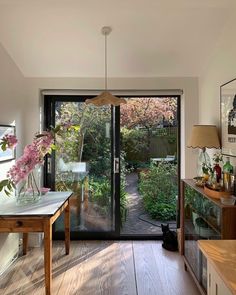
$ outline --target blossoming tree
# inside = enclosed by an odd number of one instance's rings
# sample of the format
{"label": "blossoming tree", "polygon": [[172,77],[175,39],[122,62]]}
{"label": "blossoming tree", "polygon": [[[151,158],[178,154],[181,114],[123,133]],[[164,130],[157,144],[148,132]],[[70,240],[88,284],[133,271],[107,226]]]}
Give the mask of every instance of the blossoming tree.
{"label": "blossoming tree", "polygon": [[149,158],[150,148],[150,144],[153,133],[156,129],[165,125],[172,126],[175,122],[177,107],[177,100],[172,98],[161,98],[145,97],[143,98],[132,98],[128,100],[126,104],[121,105],[121,123],[124,147],[126,147],[130,154],[134,156],[141,151],[143,151],[141,154],[149,155],[146,157]]}

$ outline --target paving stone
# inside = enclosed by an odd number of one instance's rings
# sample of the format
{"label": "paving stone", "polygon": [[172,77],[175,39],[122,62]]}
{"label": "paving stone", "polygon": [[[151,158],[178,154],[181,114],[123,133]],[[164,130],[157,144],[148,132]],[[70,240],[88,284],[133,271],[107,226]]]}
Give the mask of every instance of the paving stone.
{"label": "paving stone", "polygon": [[[121,231],[121,234],[130,235],[139,235],[143,234],[148,235],[162,235],[160,224],[156,225],[156,221],[151,219],[145,212],[142,198],[139,193],[137,189],[138,185],[138,177],[137,173],[131,173],[126,176],[127,185],[126,187],[126,191],[128,194],[128,209],[127,218],[125,222]],[[148,220],[144,221],[143,219]]]}

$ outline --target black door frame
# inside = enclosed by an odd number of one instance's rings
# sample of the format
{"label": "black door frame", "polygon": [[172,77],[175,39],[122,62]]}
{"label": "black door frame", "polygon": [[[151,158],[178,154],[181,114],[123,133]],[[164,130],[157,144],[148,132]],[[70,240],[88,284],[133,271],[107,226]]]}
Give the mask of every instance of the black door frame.
{"label": "black door frame", "polygon": [[[119,156],[119,139],[115,135],[119,127],[116,126],[119,119],[119,107],[111,108],[111,127],[114,123],[114,128],[112,128],[111,141],[111,189],[112,187],[111,194],[112,202],[115,202],[114,206],[115,208],[114,215],[115,213],[115,220],[112,216],[115,222],[115,231],[89,231],[85,232],[81,231],[77,233],[73,231],[71,233],[71,240],[86,239],[116,239],[119,237],[119,233],[120,225],[119,227],[120,213],[119,207],[120,203],[119,197],[120,191],[120,177],[119,173],[114,173],[113,158]],[[44,95],[44,128],[47,129],[51,126],[55,126],[55,104],[57,101],[70,102],[84,102],[86,99],[94,97],[90,95]],[[55,152],[50,155],[46,156],[44,166],[44,186],[49,187],[53,190],[55,190]],[[53,225],[53,239],[58,240],[64,239],[64,232],[59,232],[55,231],[55,227]],[[48,169],[52,171],[49,175]],[[114,186],[116,188],[114,191]]]}
{"label": "black door frame", "polygon": [[[112,173],[112,181],[115,186],[115,196],[112,190],[112,198],[115,202],[115,232],[78,232],[80,233],[71,232],[71,240],[81,240],[85,239],[90,240],[104,239],[109,240],[117,240],[115,239],[124,240],[162,240],[162,235],[149,235],[145,234],[131,235],[121,235],[120,232],[120,173],[113,173],[113,165],[111,165]],[[85,99],[95,97],[90,95],[44,95],[44,128],[46,129],[55,124],[55,102],[60,101],[83,102]],[[154,97],[159,98],[173,97],[177,98],[177,150],[178,188],[177,213],[177,229],[180,225],[180,197],[181,161],[181,95],[142,95],[142,97]],[[112,145],[114,148],[111,152],[111,159],[120,158],[120,107],[112,108],[112,120],[115,128],[112,134]],[[51,166],[52,171],[55,171],[55,157],[47,156],[45,160],[44,169],[44,186],[50,186],[55,190],[55,173],[48,174],[47,172],[49,163]],[[58,240],[64,239],[64,232],[56,232],[53,228],[53,239]],[[119,97],[128,98],[141,97],[140,95],[119,95]]]}
{"label": "black door frame", "polygon": [[[177,228],[181,227],[180,226],[180,197],[181,189],[180,191],[181,175],[181,164],[180,166],[181,160],[181,95],[141,95],[143,96],[136,94],[138,95],[123,95],[118,97],[129,98],[151,97],[156,98],[166,98],[168,97],[177,98],[177,174],[178,192],[178,196],[176,210],[177,210],[176,219]],[[119,240],[131,240],[129,239],[136,240],[162,240],[162,235],[152,235],[142,234],[132,235],[134,234],[127,235],[129,234],[124,234],[119,236]],[[119,133],[118,132],[120,138],[120,131]]]}

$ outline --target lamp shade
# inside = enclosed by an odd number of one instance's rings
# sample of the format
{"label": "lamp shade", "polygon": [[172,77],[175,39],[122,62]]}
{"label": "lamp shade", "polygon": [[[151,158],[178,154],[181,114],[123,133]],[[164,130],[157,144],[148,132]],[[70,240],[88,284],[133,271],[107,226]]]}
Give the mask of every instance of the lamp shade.
{"label": "lamp shade", "polygon": [[215,125],[194,125],[192,131],[190,139],[188,143],[187,147],[196,148],[220,148],[220,143],[218,135],[217,128]]}
{"label": "lamp shade", "polygon": [[88,104],[93,104],[96,106],[100,106],[107,105],[112,104],[110,105],[118,106],[123,103],[125,104],[127,103],[125,99],[123,98],[119,98],[115,96],[113,96],[110,92],[106,91],[103,91],[102,93],[95,97],[91,99],[86,99],[85,103]]}

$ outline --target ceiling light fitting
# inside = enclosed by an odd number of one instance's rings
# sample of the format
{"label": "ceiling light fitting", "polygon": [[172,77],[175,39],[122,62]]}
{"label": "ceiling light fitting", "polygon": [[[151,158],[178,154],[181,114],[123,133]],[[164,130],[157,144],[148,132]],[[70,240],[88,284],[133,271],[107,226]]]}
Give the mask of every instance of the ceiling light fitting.
{"label": "ceiling light fitting", "polygon": [[105,37],[105,81],[105,91],[102,92],[102,93],[95,97],[91,99],[88,99],[84,102],[87,104],[93,104],[97,106],[110,105],[118,106],[122,103],[127,103],[125,99],[114,96],[107,90],[107,67],[107,37],[111,32],[112,31],[111,27],[107,26],[103,26],[101,30],[102,35],[106,36]]}

